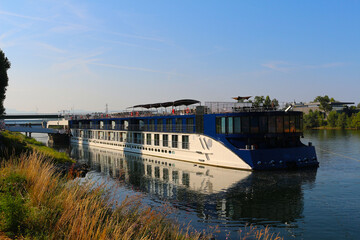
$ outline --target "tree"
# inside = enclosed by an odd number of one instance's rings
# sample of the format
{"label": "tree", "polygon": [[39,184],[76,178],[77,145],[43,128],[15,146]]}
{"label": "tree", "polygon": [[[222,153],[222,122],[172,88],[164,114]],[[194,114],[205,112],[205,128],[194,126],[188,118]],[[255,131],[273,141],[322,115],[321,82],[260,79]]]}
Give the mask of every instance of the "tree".
{"label": "tree", "polygon": [[266,107],[270,107],[271,105],[271,100],[269,96],[266,96],[264,103],[265,108]]}
{"label": "tree", "polygon": [[358,103],[357,108],[360,108],[360,103]]}
{"label": "tree", "polygon": [[346,127],[347,120],[347,116],[344,112],[340,114],[339,114],[336,125],[342,129],[345,129]]}
{"label": "tree", "polygon": [[5,111],[4,105],[3,105],[5,98],[5,94],[7,89],[8,83],[8,78],[7,71],[11,66],[11,65],[7,57],[6,58],[4,53],[0,48],[0,116],[4,115]]}
{"label": "tree", "polygon": [[318,127],[320,126],[319,121],[320,117],[319,116],[320,114],[318,110],[317,109],[314,113],[311,109],[308,114],[304,115],[304,127],[307,128],[313,128]]}
{"label": "tree", "polygon": [[337,122],[338,117],[338,113],[336,111],[332,111],[328,114],[327,119],[328,125],[331,127],[335,127]]}
{"label": "tree", "polygon": [[352,127],[357,128],[355,129],[360,129],[360,112],[359,112],[353,117],[352,122]]}
{"label": "tree", "polygon": [[275,108],[279,106],[279,103],[277,99],[275,98],[271,100],[271,104],[273,108]]}
{"label": "tree", "polygon": [[[317,96],[314,100],[315,102],[319,102],[320,103],[320,107],[319,108],[327,113],[331,111],[332,110],[332,106],[330,104],[331,100],[330,99],[326,94],[323,98],[322,96]],[[332,99],[333,101],[333,98]]]}
{"label": "tree", "polygon": [[253,102],[254,107],[259,107],[262,103],[263,105],[264,99],[265,101],[264,96],[255,96],[254,99],[254,104]]}

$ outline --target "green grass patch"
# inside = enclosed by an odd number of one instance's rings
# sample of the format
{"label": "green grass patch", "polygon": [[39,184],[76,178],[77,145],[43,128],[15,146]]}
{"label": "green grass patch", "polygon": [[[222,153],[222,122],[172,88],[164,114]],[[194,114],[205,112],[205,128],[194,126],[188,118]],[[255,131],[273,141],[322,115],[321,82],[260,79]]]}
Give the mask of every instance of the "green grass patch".
{"label": "green grass patch", "polygon": [[56,162],[54,163],[75,162],[67,154],[63,152],[59,152],[51,148],[46,146],[42,143],[38,141],[33,138],[28,137],[20,133],[13,132],[7,131],[0,131],[0,141],[1,151],[2,157],[7,157],[14,154],[18,156],[25,152],[31,152],[36,151],[43,154],[48,157],[54,160]]}

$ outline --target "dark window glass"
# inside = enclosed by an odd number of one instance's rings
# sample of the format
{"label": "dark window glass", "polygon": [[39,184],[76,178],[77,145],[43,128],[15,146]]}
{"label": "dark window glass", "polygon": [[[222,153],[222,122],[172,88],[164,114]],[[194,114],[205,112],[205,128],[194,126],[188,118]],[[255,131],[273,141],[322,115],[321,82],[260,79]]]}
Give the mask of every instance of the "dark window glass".
{"label": "dark window glass", "polygon": [[186,131],[190,133],[194,131],[194,119],[192,118],[187,118],[186,121]]}
{"label": "dark window glass", "polygon": [[171,132],[172,132],[172,119],[166,119],[166,131]]}
{"label": "dark window glass", "polygon": [[154,144],[155,146],[159,146],[160,141],[160,137],[159,134],[154,134]]}
{"label": "dark window glass", "polygon": [[182,119],[180,118],[176,118],[175,120],[176,128],[176,132],[182,132]]}
{"label": "dark window glass", "polygon": [[216,119],[216,133],[219,134],[221,133],[221,119],[222,118],[218,117]]}
{"label": "dark window glass", "polygon": [[268,131],[268,121],[267,116],[260,116],[259,121],[259,131],[262,133],[267,133]]}
{"label": "dark window glass", "polygon": [[163,145],[164,147],[168,147],[168,136],[169,135],[165,134],[163,136]]}
{"label": "dark window glass", "polygon": [[295,117],[296,116],[292,115],[290,117],[290,132],[295,132]]}
{"label": "dark window glass", "polygon": [[284,132],[287,133],[290,131],[290,121],[289,123],[290,119],[288,115],[287,115],[285,116],[284,117]]}
{"label": "dark window glass", "polygon": [[147,134],[146,139],[147,145],[151,145],[152,144],[151,135],[152,134]]}
{"label": "dark window glass", "polygon": [[157,122],[157,131],[158,131],[162,132],[163,130],[163,119],[158,119]]}
{"label": "dark window glass", "polygon": [[277,133],[283,133],[284,131],[284,127],[283,123],[284,119],[283,116],[278,116],[277,115],[276,120]]}
{"label": "dark window glass", "polygon": [[242,132],[245,133],[249,133],[250,127],[249,121],[249,117],[247,116],[243,117],[241,117]]}
{"label": "dark window glass", "polygon": [[259,117],[257,116],[253,116],[250,118],[251,132],[252,133],[258,133],[259,131]]}
{"label": "dark window glass", "polygon": [[174,148],[178,148],[178,135],[172,135],[172,147]]}
{"label": "dark window glass", "polygon": [[269,131],[267,132],[272,133],[276,133],[276,120],[275,116],[270,116],[268,119],[268,123]]}
{"label": "dark window glass", "polygon": [[154,119],[150,119],[149,125],[150,129],[148,130],[152,131],[155,131],[155,120]]}
{"label": "dark window glass", "polygon": [[189,136],[185,135],[183,136],[182,137],[182,148],[185,149],[189,149]]}

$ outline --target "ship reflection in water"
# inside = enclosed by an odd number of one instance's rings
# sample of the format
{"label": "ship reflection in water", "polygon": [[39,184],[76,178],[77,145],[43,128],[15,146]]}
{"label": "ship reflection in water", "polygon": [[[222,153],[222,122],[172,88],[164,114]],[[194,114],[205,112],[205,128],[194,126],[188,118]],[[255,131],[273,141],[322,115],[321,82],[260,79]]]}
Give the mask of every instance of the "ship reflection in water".
{"label": "ship reflection in water", "polygon": [[83,161],[90,165],[93,170],[109,176],[118,182],[144,193],[156,199],[167,200],[182,211],[192,212],[198,219],[192,219],[192,224],[200,228],[201,223],[206,225],[217,224],[221,227],[227,225],[238,228],[248,223],[255,225],[270,226],[277,228],[296,228],[298,220],[303,218],[304,199],[303,194],[303,188],[312,188],[316,175],[316,170],[310,170],[298,172],[252,172],[220,168],[173,160],[118,151],[109,150],[101,148],[78,146],[72,146],[71,154],[73,158]]}

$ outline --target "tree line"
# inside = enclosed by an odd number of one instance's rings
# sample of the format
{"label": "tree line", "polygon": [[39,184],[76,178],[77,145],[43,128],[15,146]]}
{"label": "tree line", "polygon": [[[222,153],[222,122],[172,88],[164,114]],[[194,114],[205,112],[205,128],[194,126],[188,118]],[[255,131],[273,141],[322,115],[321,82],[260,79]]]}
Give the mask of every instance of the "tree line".
{"label": "tree line", "polygon": [[[337,102],[333,98],[329,98],[326,94],[325,96],[319,96],[314,99],[314,102],[320,102],[319,110],[310,110],[308,114],[304,114],[304,128],[315,128],[322,127],[339,128],[343,129],[347,128],[356,129],[360,129],[360,114],[359,110],[354,106],[348,107],[350,108],[346,107],[340,112],[332,110],[331,102]],[[360,103],[357,106],[358,109],[360,106]]]}

